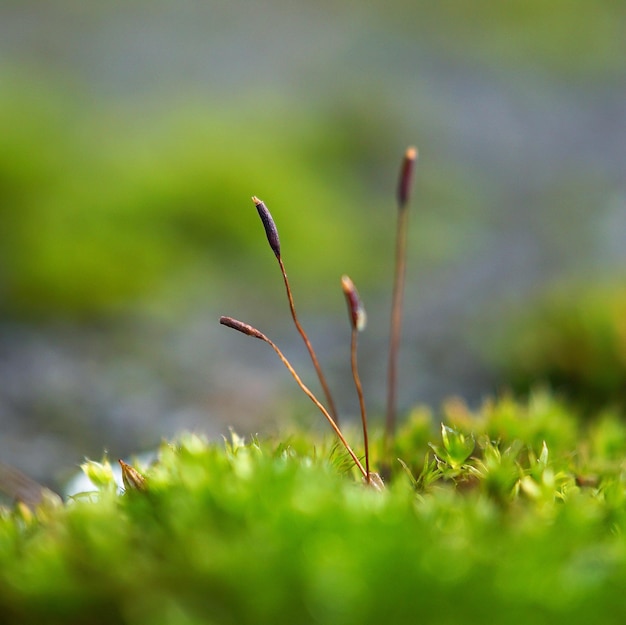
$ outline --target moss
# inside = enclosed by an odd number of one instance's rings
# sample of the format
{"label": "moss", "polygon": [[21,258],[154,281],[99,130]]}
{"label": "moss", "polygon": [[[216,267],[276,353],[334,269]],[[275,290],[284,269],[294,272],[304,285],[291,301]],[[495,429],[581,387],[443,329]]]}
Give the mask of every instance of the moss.
{"label": "moss", "polygon": [[497,355],[494,360],[513,389],[519,392],[526,392],[540,384],[548,385],[577,403],[585,414],[597,414],[599,407],[626,406],[626,335],[624,323],[626,316],[626,292],[618,285],[590,285],[580,284],[554,290],[533,302],[528,302],[525,308],[503,332],[494,351]]}
{"label": "moss", "polygon": [[[234,439],[221,445],[188,435],[161,448],[159,460],[144,472],[147,489],[118,494],[95,465],[100,490],[59,504],[43,506],[27,520],[18,508],[4,510],[0,523],[0,614],[3,622],[92,623],[255,623],[276,622],[323,623],[401,621],[418,614],[421,622],[503,622],[522,623],[621,622],[626,562],[623,459],[626,448],[626,431],[621,421],[607,418],[587,427],[575,420],[559,402],[547,396],[526,405],[505,398],[487,406],[470,420],[444,409],[447,436],[440,438],[435,418],[429,421],[431,447],[420,479],[411,479],[396,462],[384,493],[363,486],[330,441],[296,433],[289,441]],[[424,417],[413,417],[399,433],[398,448],[407,453],[425,427]],[[475,439],[475,446],[463,461],[458,454],[459,437]],[[554,431],[544,428],[551,415],[555,417]],[[539,442],[542,431],[551,443]]]}

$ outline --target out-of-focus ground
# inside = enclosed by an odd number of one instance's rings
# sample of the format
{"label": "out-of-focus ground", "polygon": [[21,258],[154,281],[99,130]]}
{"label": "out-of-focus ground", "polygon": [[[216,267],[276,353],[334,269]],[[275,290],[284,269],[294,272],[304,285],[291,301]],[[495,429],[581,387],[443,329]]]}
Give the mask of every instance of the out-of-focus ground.
{"label": "out-of-focus ground", "polygon": [[368,311],[369,326],[361,341],[362,377],[374,421],[384,405],[396,175],[404,147],[415,143],[420,151],[412,209],[407,294],[401,361],[400,405],[404,411],[419,402],[436,406],[450,394],[476,403],[505,384],[491,365],[488,344],[514,314],[541,291],[563,283],[595,284],[623,278],[626,259],[626,10],[620,2],[478,2],[470,9],[460,2],[329,3],[231,2],[54,3],[4,2],[0,12],[0,459],[49,484],[63,478],[85,456],[126,456],[188,428],[219,436],[230,424],[243,434],[272,430],[289,417],[315,423],[319,418],[268,347],[218,326],[219,315],[228,314],[253,323],[281,344],[307,380],[316,385],[305,353],[291,325],[280,277],[249,197],[264,198],[276,218],[297,304],[345,416],[358,410],[349,375],[347,319],[338,279],[346,272],[356,281]]}

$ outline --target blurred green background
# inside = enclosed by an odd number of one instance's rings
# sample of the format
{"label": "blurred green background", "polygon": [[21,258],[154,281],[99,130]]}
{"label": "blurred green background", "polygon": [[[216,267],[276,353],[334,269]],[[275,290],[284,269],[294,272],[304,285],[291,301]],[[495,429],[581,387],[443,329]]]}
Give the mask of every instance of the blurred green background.
{"label": "blurred green background", "polygon": [[[568,284],[561,306],[567,319],[572,302],[605,300],[580,295],[601,282],[609,300],[622,292],[626,254],[626,4],[617,0],[566,0],[319,3],[259,2],[151,2],[1,2],[0,20],[0,458],[50,483],[82,459],[108,448],[116,457],[145,448],[185,428],[218,433],[231,423],[244,434],[276,426],[284,417],[310,419],[310,408],[269,350],[217,326],[219,314],[229,314],[255,324],[279,343],[312,383],[311,369],[290,322],[280,277],[249,196],[264,198],[276,220],[298,307],[345,415],[356,413],[347,355],[348,330],[338,278],[348,272],[360,289],[371,321],[361,346],[364,385],[374,416],[383,404],[395,210],[393,196],[400,157],[408,144],[420,150],[411,220],[409,271],[400,385],[402,408],[459,393],[472,402],[510,382],[526,389],[542,379],[568,385],[543,367],[555,343],[535,338],[531,349],[518,325],[520,314]],[[599,365],[624,389],[626,365],[622,347],[609,340],[610,365]],[[561,362],[570,363],[570,347],[582,331],[574,330],[562,344]],[[532,319],[532,328],[567,326],[541,314]],[[607,315],[617,334],[623,337],[623,319]]]}

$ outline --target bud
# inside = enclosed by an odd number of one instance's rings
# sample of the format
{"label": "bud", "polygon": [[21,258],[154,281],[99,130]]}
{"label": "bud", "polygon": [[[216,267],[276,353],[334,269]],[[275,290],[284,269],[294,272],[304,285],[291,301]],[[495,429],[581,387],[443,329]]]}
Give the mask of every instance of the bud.
{"label": "bud", "polygon": [[80,465],[81,470],[100,492],[109,491],[115,492],[118,488],[112,468],[109,462],[105,457],[101,463],[99,462],[88,460],[84,463]]}
{"label": "bud", "polygon": [[403,209],[407,206],[409,201],[413,178],[414,165],[417,157],[417,150],[413,147],[409,147],[406,151],[402,162],[397,191],[398,208]]}
{"label": "bud", "polygon": [[257,209],[259,215],[262,221],[269,244],[274,253],[277,258],[280,258],[281,254],[280,249],[280,243],[277,229],[274,221],[264,202],[255,196],[251,197]]}
{"label": "bud", "polygon": [[362,305],[358,292],[351,279],[345,274],[341,279],[342,289],[346,298],[352,328],[361,331],[365,328],[367,319],[366,313]]}
{"label": "bud", "polygon": [[125,489],[127,492],[132,490],[143,491],[147,490],[146,479],[142,474],[130,465],[119,459],[118,461],[121,467],[122,473],[122,478]]}
{"label": "bud", "polygon": [[221,316],[219,322],[221,324],[231,328],[249,336],[265,341],[268,338],[255,328],[245,323],[227,316]]}

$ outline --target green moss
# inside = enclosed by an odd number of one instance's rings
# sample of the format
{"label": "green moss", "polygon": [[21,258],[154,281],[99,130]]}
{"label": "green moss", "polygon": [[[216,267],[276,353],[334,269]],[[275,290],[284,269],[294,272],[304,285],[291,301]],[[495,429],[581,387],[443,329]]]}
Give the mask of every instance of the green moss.
{"label": "green moss", "polygon": [[[552,398],[546,396],[524,405],[505,399],[495,402],[473,416],[459,404],[445,408],[446,436],[442,439],[433,420],[414,415],[399,434],[398,447],[405,452],[404,465],[394,464],[387,488],[381,494],[362,485],[331,441],[297,434],[287,441],[243,441],[236,436],[225,444],[208,443],[196,436],[184,436],[175,444],[163,444],[158,462],[145,471],[147,490],[118,494],[107,483],[107,472],[93,464],[100,490],[60,505],[42,507],[31,517],[21,508],[3,511],[0,521],[0,615],[2,622],[91,623],[325,623],[401,621],[414,617],[425,623],[482,622],[540,623],[621,622],[625,614],[619,598],[626,589],[626,493],[622,465],[626,447],[626,428],[621,421],[607,417],[585,427]],[[407,476],[412,457],[422,457],[430,449],[418,476]],[[456,444],[471,437],[475,442],[469,455]],[[426,425],[432,435],[425,442]]]}
{"label": "green moss", "polygon": [[497,354],[495,359],[514,391],[526,392],[539,384],[546,384],[574,401],[589,413],[601,406],[626,406],[626,334],[624,322],[626,318],[626,294],[621,287],[614,285],[577,285],[555,290],[536,302],[530,302],[502,334],[495,350]]}

